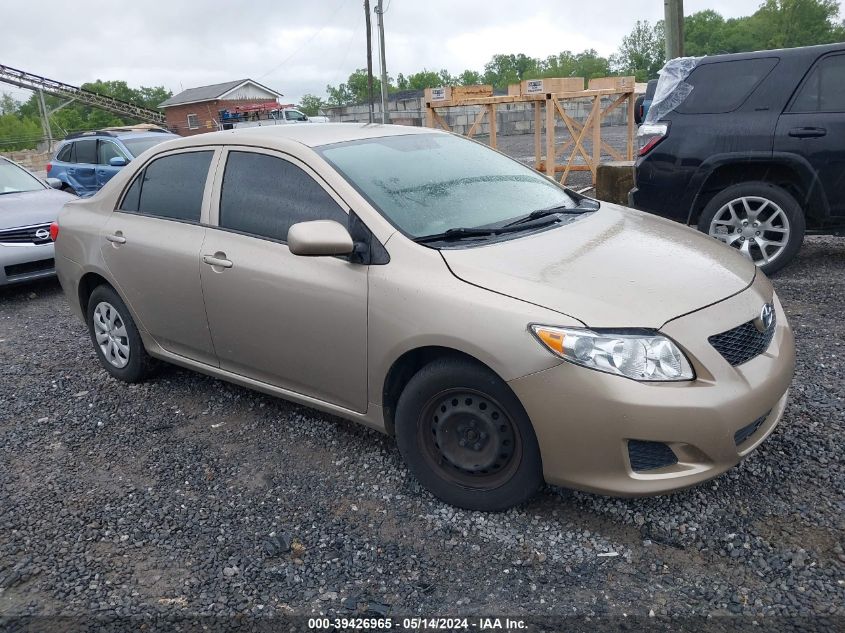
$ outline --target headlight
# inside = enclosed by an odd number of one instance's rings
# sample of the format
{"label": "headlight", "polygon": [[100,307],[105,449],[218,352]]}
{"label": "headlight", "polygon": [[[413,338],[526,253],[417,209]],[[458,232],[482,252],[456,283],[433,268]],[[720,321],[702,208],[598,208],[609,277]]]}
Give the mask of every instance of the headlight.
{"label": "headlight", "polygon": [[693,380],[694,374],[691,365],[681,350],[667,337],[657,334],[633,334],[573,328],[560,328],[531,324],[530,329],[540,342],[558,356],[576,364],[603,372],[620,375],[639,381],[670,381]]}

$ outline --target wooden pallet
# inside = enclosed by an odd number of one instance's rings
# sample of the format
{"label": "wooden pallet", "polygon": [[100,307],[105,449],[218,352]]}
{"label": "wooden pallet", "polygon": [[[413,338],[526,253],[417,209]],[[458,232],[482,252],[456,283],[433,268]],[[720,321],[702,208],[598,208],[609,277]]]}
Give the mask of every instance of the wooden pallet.
{"label": "wooden pallet", "polygon": [[[609,77],[590,80],[587,89],[552,92],[537,92],[538,84],[527,81],[509,87],[509,95],[493,96],[491,86],[468,86],[429,89],[425,90],[426,125],[452,131],[438,110],[455,107],[480,106],[479,112],[464,136],[471,138],[477,134],[486,117],[489,124],[489,146],[497,148],[496,107],[501,104],[532,103],[534,112],[534,133],[535,169],[547,174],[565,184],[572,171],[590,171],[594,183],[603,150],[615,160],[632,160],[634,155],[634,102],[634,77]],[[627,109],[627,134],[625,155],[602,140],[601,123],[607,115],[625,103]],[[563,103],[569,100],[589,100],[593,101],[587,117],[580,121],[566,113]],[[583,86],[583,78],[552,78],[543,80],[543,88],[564,90],[568,88]],[[556,142],[554,129],[558,117],[564,122],[569,138],[560,143]],[[591,140],[592,152],[588,152],[584,144],[587,139]],[[609,105],[602,109],[602,99],[612,99]],[[584,159],[582,164],[576,162],[579,156]]]}

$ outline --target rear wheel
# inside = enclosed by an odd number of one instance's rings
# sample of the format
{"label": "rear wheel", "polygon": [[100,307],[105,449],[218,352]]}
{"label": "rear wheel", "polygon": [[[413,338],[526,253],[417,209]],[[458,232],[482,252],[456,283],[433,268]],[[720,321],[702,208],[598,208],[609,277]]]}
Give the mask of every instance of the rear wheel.
{"label": "rear wheel", "polygon": [[415,477],[434,494],[445,502],[467,509],[489,511],[503,510],[526,501],[535,493],[543,481],[539,449],[531,423],[518,400],[506,384],[487,368],[468,360],[446,359],[427,364],[411,379],[399,398],[396,419],[397,442],[404,460]]}
{"label": "rear wheel", "polygon": [[94,289],[88,301],[87,321],[91,338],[97,355],[103,367],[115,378],[132,383],[141,381],[150,373],[153,361],[147,354],[137,328],[125,304],[112,288],[104,284]]}
{"label": "rear wheel", "polygon": [[61,190],[68,193],[72,195],[77,195],[77,192],[69,185],[65,183],[65,184],[62,185]]}
{"label": "rear wheel", "polygon": [[640,125],[643,123],[644,117],[643,107],[645,98],[644,95],[640,95],[635,101],[634,110],[634,120],[636,125]]}
{"label": "rear wheel", "polygon": [[707,204],[700,217],[698,224],[700,230],[736,249],[762,269],[764,273],[771,274],[783,268],[797,253],[803,240],[805,229],[805,219],[801,207],[791,194],[782,188],[766,182],[750,182],[731,186],[718,194]]}

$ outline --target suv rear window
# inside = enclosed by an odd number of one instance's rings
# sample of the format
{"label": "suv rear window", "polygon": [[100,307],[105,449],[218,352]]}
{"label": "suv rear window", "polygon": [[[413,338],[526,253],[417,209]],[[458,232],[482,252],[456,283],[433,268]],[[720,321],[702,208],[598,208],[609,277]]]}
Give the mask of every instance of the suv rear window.
{"label": "suv rear window", "polygon": [[742,60],[706,63],[697,66],[685,81],[694,88],[676,111],[683,114],[714,114],[731,112],[737,109],[777,64],[780,59],[769,57]]}

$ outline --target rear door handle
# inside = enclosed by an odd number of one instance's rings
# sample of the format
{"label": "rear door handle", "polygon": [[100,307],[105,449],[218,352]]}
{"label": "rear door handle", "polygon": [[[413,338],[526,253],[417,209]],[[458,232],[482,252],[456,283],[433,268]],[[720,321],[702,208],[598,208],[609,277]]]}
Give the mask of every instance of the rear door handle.
{"label": "rear door handle", "polygon": [[106,239],[111,242],[118,244],[122,244],[126,243],[126,238],[121,235],[116,233],[117,234],[112,234],[106,235]]}
{"label": "rear door handle", "polygon": [[816,127],[801,127],[790,129],[788,133],[790,137],[801,138],[814,138],[826,136],[827,132],[825,128]]}
{"label": "rear door handle", "polygon": [[[233,268],[233,262],[225,258],[225,254],[219,254],[213,255],[203,255],[203,262],[209,265],[224,268]],[[223,255],[222,257],[218,255]]]}

